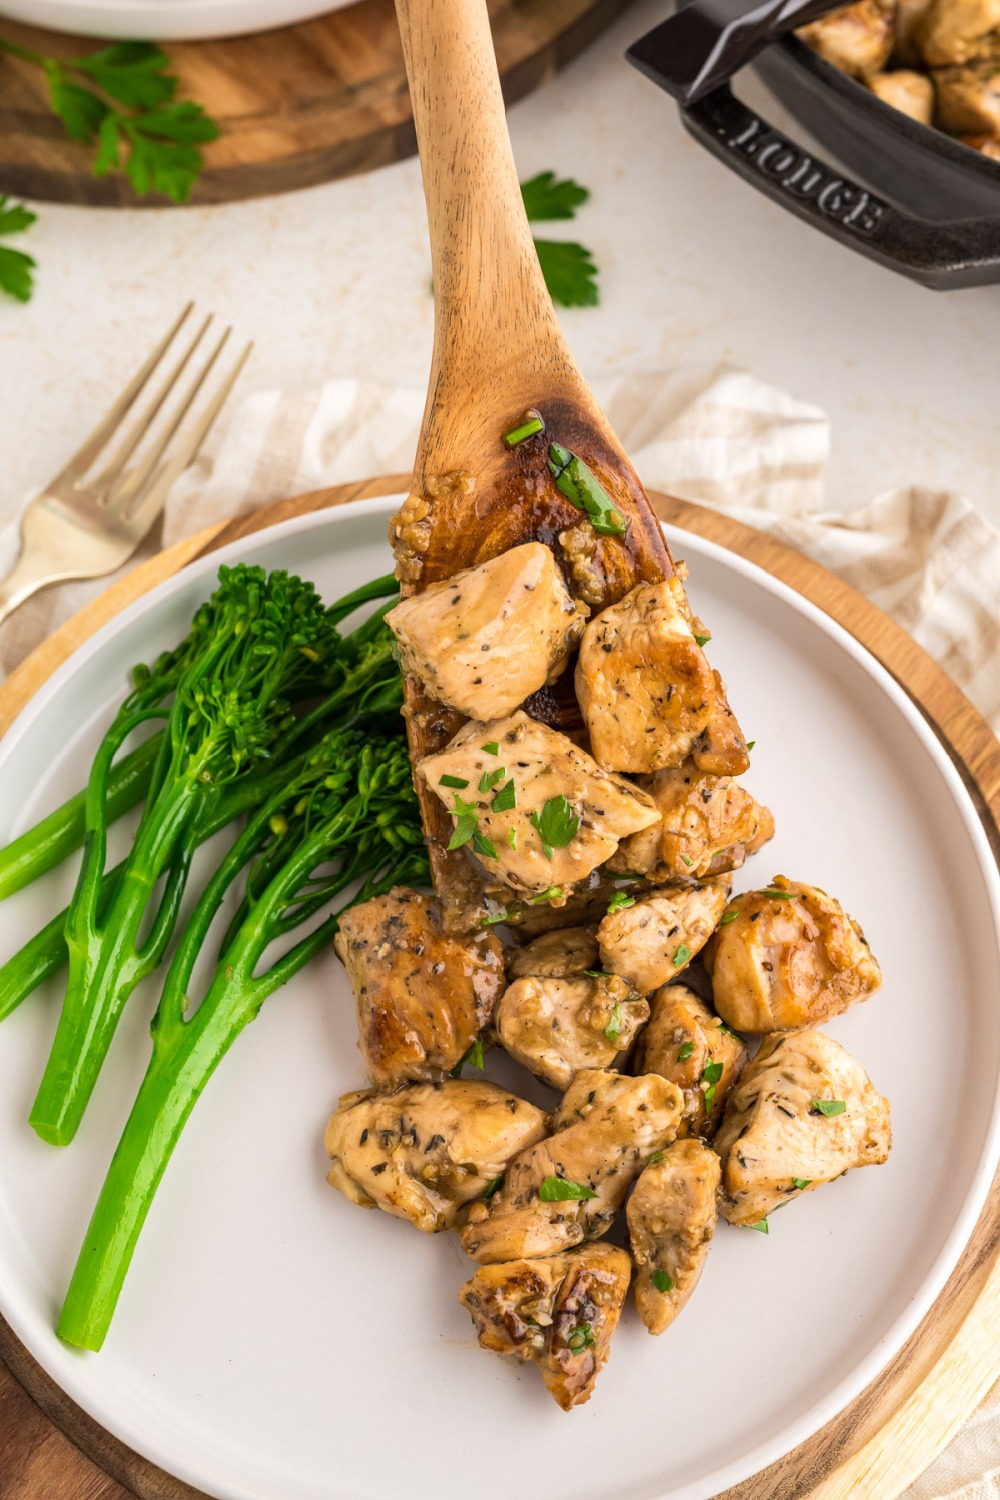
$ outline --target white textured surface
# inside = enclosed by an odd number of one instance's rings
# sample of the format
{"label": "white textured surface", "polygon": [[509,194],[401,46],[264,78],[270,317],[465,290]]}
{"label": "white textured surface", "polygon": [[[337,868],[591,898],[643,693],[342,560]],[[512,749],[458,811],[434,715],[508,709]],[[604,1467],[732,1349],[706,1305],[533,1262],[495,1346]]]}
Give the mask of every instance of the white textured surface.
{"label": "white textured surface", "polygon": [[[642,0],[555,82],[511,110],[511,130],[522,176],[550,168],[579,177],[594,193],[576,225],[552,225],[552,236],[580,236],[600,262],[603,305],[563,314],[568,336],[587,375],[726,359],[828,409],[835,428],[826,502],[842,510],[889,486],[914,480],[959,489],[1000,523],[1000,425],[996,420],[996,360],[991,325],[1000,310],[1000,288],[936,294],[911,285],[829,242],[742,184],[684,134],[670,100],[623,61],[624,47],[665,13],[662,0]],[[37,297],[28,307],[0,304],[0,436],[4,453],[0,516],[8,515],[27,489],[44,481],[108,402],[183,301],[192,295],[237,323],[259,345],[242,389],[312,385],[337,374],[423,383],[429,355],[432,318],[425,223],[417,162],[412,160],[367,176],[269,200],[196,210],[100,210],[40,204],[40,221],[25,241],[40,260]]]}

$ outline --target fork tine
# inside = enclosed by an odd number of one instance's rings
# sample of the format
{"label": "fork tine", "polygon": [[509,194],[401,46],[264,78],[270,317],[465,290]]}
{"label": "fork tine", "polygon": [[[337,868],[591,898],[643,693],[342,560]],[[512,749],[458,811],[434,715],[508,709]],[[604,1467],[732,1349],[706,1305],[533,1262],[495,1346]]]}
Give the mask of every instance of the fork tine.
{"label": "fork tine", "polygon": [[143,533],[151,526],[162,509],[168,494],[178,476],[195,460],[207,435],[232,391],[254,347],[252,342],[247,344],[215,394],[199,417],[190,434],[185,434],[177,452],[168,460],[154,469],[173,436],[177,431],[227,340],[231,330],[227,329],[190,394],[166,438],[157,451],[139,470],[133,471],[126,477],[127,495],[115,496],[115,503],[132,526]]}
{"label": "fork tine", "polygon": [[111,503],[112,496],[124,474],[126,464],[138,446],[150,431],[164,405],[177,386],[180,379],[202,342],[213,320],[213,314],[208,314],[190,343],[142,412],[138,416],[103,468],[87,485],[99,506]]}
{"label": "fork tine", "polygon": [[137,400],[162,359],[192,312],[194,305],[193,301],[188,303],[161,342],[157,345],[109,410],[51,483],[51,487],[74,482],[91,466]]}

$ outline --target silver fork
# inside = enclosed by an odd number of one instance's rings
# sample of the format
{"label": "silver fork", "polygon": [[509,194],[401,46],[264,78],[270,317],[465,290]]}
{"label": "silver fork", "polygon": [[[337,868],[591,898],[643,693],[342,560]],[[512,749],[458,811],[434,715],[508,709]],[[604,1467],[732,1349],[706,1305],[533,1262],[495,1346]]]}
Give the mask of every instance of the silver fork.
{"label": "silver fork", "polygon": [[[249,343],[202,410],[186,421],[232,333],[227,326],[201,365],[185,376],[212,323],[212,314],[205,318],[128,429],[120,432],[129,413],[166,360],[168,353],[194,309],[190,303],[102,420],[54,480],[30,504],[22,517],[20,554],[14,569],[0,584],[0,624],[34,592],[56,582],[97,577],[116,571],[136,550],[159,516],[173,482],[196,457],[254,347]],[[87,477],[117,436],[119,440],[96,475]]]}

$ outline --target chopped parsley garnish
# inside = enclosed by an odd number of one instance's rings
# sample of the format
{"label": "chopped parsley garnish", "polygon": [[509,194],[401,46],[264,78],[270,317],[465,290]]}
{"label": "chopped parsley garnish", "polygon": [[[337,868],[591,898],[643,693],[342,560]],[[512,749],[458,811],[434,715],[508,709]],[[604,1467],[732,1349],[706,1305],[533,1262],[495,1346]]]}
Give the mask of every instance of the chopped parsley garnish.
{"label": "chopped parsley garnish", "polygon": [[750,1229],[760,1232],[766,1235],[769,1234],[768,1220],[766,1216],[756,1223],[746,1226]]}
{"label": "chopped parsley garnish", "polygon": [[795,898],[796,893],[775,888],[766,888],[763,894],[783,900],[791,900]]}
{"label": "chopped parsley garnish", "polygon": [[499,743],[496,741],[491,741],[482,745],[481,748],[484,752],[495,756],[499,756],[500,750]]}
{"label": "chopped parsley garnish", "polygon": [[609,1041],[616,1042],[621,1032],[623,1025],[623,1017],[622,1006],[619,1001],[615,1006],[611,1019],[608,1025],[605,1029],[604,1034]]}
{"label": "chopped parsley garnish", "polygon": [[747,742],[747,750],[752,751],[756,744],[756,739],[751,741]]}
{"label": "chopped parsley garnish", "polygon": [[712,639],[711,635],[696,635],[694,637],[697,645],[702,648]]}
{"label": "chopped parsley garnish", "polygon": [[483,918],[483,925],[494,925],[503,922],[508,918],[509,913],[505,910],[496,914],[490,915]]}
{"label": "chopped parsley garnish", "polygon": [[653,1153],[647,1157],[646,1162],[647,1165],[655,1165],[661,1163],[665,1158],[666,1153],[660,1150]]}
{"label": "chopped parsley garnish", "polygon": [[559,491],[576,508],[588,516],[595,531],[604,535],[623,535],[627,529],[627,524],[594,474],[584,461],[569,451],[554,443],[549,446],[549,470]]}
{"label": "chopped parsley garnish", "polygon": [[493,1178],[487,1185],[482,1196],[486,1200],[491,1199],[503,1184],[503,1175],[502,1174]]}
{"label": "chopped parsley garnish", "polygon": [[476,828],[472,835],[472,846],[474,853],[480,856],[496,860],[498,855],[495,845]]}
{"label": "chopped parsley garnish", "polygon": [[661,1293],[666,1294],[672,1291],[674,1287],[674,1281],[666,1272],[657,1267],[652,1273],[651,1279],[654,1286]]}
{"label": "chopped parsley garnish", "polygon": [[731,909],[723,913],[719,925],[725,925],[733,921],[738,917],[739,913],[736,909]]}
{"label": "chopped parsley garnish", "polygon": [[518,836],[516,827],[512,826],[508,829],[507,837],[507,841],[512,850],[516,852],[518,845]]}
{"label": "chopped parsley garnish", "polygon": [[536,895],[529,898],[529,904],[537,904],[548,901],[553,901],[563,896],[564,892],[562,887],[557,885],[552,885]]}
{"label": "chopped parsley garnish", "polygon": [[567,1336],[567,1344],[572,1352],[578,1353],[589,1347],[596,1347],[596,1341],[592,1326],[589,1322],[582,1322],[574,1327]]}
{"label": "chopped parsley garnish", "polygon": [[678,1061],[686,1061],[693,1054],[693,1044],[690,1040],[683,1043],[678,1053]]}
{"label": "chopped parsley garnish", "polygon": [[675,952],[672,959],[672,963],[675,968],[679,968],[692,958],[692,951],[689,945],[685,944],[681,944]]}
{"label": "chopped parsley garnish", "polygon": [[586,976],[597,979],[604,978],[610,978],[615,977],[607,971],[595,969],[586,969],[581,972]]}
{"label": "chopped parsley garnish", "polygon": [[813,1179],[808,1179],[793,1177],[792,1180],[793,1185],[797,1190],[802,1191],[806,1189],[812,1183]]}
{"label": "chopped parsley garnish", "polygon": [[[0,290],[19,301],[26,302],[30,300],[33,290],[33,273],[36,263],[33,257],[23,251],[0,245]],[[14,203],[6,195],[0,195],[0,236],[5,237],[22,233],[31,227],[38,217],[23,203]]]}
{"label": "chopped parsley garnish", "polygon": [[637,900],[623,892],[617,892],[612,898],[607,907],[607,914],[612,914],[635,905]]}
{"label": "chopped parsley garnish", "polygon": [[472,839],[477,830],[478,808],[476,804],[466,802],[460,796],[456,795],[453,813],[456,819],[455,829],[447,847],[451,851],[462,847]]}
{"label": "chopped parsley garnish", "polygon": [[501,767],[492,772],[484,772],[479,780],[478,789],[480,793],[487,793],[502,780],[506,774],[505,767]]}
{"label": "chopped parsley garnish", "polygon": [[741,1035],[730,1027],[722,1020],[718,1019],[716,1025],[716,1029],[728,1035],[742,1044],[745,1040]]}
{"label": "chopped parsley garnish", "polygon": [[492,801],[491,806],[492,811],[499,812],[513,810],[516,806],[516,789],[513,777],[498,789]]}
{"label": "chopped parsley garnish", "polygon": [[554,848],[567,846],[579,831],[580,819],[564,795],[560,794],[546,800],[540,813],[531,813],[530,820],[540,837],[545,857],[551,861]]}
{"label": "chopped parsley garnish", "polygon": [[710,1060],[705,1066],[699,1081],[707,1085],[704,1091],[704,1103],[707,1114],[715,1102],[716,1086],[723,1074],[724,1066],[721,1062],[714,1062]]}
{"label": "chopped parsley garnish", "polygon": [[812,1113],[817,1113],[827,1117],[839,1115],[846,1111],[846,1102],[838,1100],[816,1100],[811,1101],[810,1109]]}
{"label": "chopped parsley garnish", "polygon": [[440,778],[440,785],[454,789],[462,790],[468,787],[469,783],[468,779],[458,777],[447,773]]}
{"label": "chopped parsley garnish", "polygon": [[543,1202],[555,1202],[591,1199],[599,1195],[587,1185],[560,1177],[551,1175],[544,1178],[538,1189],[539,1197]]}
{"label": "chopped parsley garnish", "polygon": [[508,448],[515,447],[530,437],[544,430],[544,422],[539,415],[533,414],[503,435],[503,441]]}
{"label": "chopped parsley garnish", "polygon": [[[565,306],[590,306],[598,304],[597,268],[589,250],[577,242],[536,239],[535,245],[541,270],[549,292],[555,302]],[[552,171],[545,171],[520,185],[527,218],[531,222],[573,219],[577,210],[589,197],[589,190],[571,179],[557,179]]]}
{"label": "chopped parsley garnish", "polygon": [[694,861],[685,855],[681,855],[681,858],[684,864],[689,867],[693,866]]}
{"label": "chopped parsley garnish", "polygon": [[587,202],[590,196],[589,190],[572,179],[557,179],[555,173],[550,170],[541,172],[534,177],[520,184],[521,192],[527,218],[531,221],[571,220],[575,217],[577,209]]}
{"label": "chopped parsley garnish", "polygon": [[451,1071],[451,1076],[455,1078],[461,1077],[463,1067],[467,1064],[482,1072],[484,1065],[484,1051],[482,1037],[477,1037],[455,1067]]}

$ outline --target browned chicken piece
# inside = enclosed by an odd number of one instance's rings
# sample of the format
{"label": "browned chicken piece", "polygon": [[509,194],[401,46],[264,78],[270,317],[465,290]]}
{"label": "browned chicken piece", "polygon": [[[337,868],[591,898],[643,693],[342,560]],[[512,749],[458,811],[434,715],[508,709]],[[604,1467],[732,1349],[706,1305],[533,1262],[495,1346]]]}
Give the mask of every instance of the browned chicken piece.
{"label": "browned chicken piece", "polygon": [[749,856],[758,853],[762,847],[774,837],[775,829],[775,823],[773,815],[770,809],[758,803],[757,808],[759,816],[759,823],[756,835],[745,845],[746,852]]}
{"label": "browned chicken piece", "polygon": [[933,0],[897,0],[895,22],[895,37],[892,58],[893,64],[902,69],[921,69],[924,65],[924,59],[919,43],[919,29]]}
{"label": "browned chicken piece", "polygon": [[589,754],[564,735],[520,712],[504,719],[466,725],[440,754],[424,758],[417,771],[453,814],[457,839],[465,835],[474,854],[493,877],[518,890],[540,894],[554,886],[564,889],[585,878],[616,851],[621,839],[660,820],[652,798],[623,778],[604,771]]}
{"label": "browned chicken piece", "polygon": [[508,715],[533,693],[558,677],[582,632],[588,611],[574,602],[564,584],[552,552],[540,542],[527,542],[403,600],[385,618],[397,638],[403,670],[417,677],[432,696],[469,717],[482,720]]}
{"label": "browned chicken piece", "polygon": [[714,1146],[722,1161],[722,1197],[719,1210],[731,1224],[757,1225],[769,1212],[798,1194],[833,1180],[851,1168],[884,1163],[891,1148],[889,1102],[876,1091],[862,1066],[834,1040],[812,1029],[766,1037],[730,1098]]}
{"label": "browned chicken piece", "polygon": [[695,1135],[708,1139],[714,1134],[725,1108],[726,1101],[746,1065],[748,1054],[744,1044],[694,991],[679,983],[661,987],[650,998],[650,1020],[642,1033],[630,1067],[635,1074],[656,1073],[674,1083],[683,1092],[686,1126]]}
{"label": "browned chicken piece", "polygon": [[932,0],[915,31],[915,37],[925,60],[933,69],[965,63],[980,56],[985,42],[1000,25],[1000,0]]}
{"label": "browned chicken piece", "polygon": [[597,1376],[607,1360],[612,1335],[620,1317],[631,1274],[630,1259],[624,1250],[602,1245],[580,1247],[558,1255],[483,1267],[461,1288],[460,1301],[471,1313],[481,1347],[537,1364],[548,1389],[561,1408],[566,1411],[589,1400]]}
{"label": "browned chicken piece", "polygon": [[347,970],[357,1001],[360,1049],[371,1082],[389,1090],[408,1080],[432,1080],[445,1076],[456,1066],[485,1026],[491,1022],[505,983],[502,947],[493,933],[482,933],[467,939],[449,938],[442,930],[439,903],[404,886],[346,911],[340,922],[334,945]]}
{"label": "browned chicken piece", "polygon": [[612,1223],[631,1184],[651,1155],[675,1138],[682,1116],[682,1097],[674,1085],[655,1075],[636,1078],[587,1068],[577,1073],[552,1119],[550,1136],[522,1152],[509,1166],[501,1187],[487,1204],[474,1205],[462,1234],[462,1248],[474,1259],[485,1264],[551,1255],[603,1235]]}
{"label": "browned chicken piece", "polygon": [[962,143],[994,160],[1000,161],[1000,134],[982,134],[980,135],[963,135],[959,137]]}
{"label": "browned chicken piece", "polygon": [[710,700],[708,723],[693,745],[692,756],[698,769],[716,775],[740,775],[749,768],[750,760],[746,740],[728,701],[725,685],[719,673],[713,671],[714,690]]}
{"label": "browned chicken piece", "polygon": [[679,767],[640,778],[638,784],[651,795],[663,821],[630,837],[622,843],[612,862],[613,868],[638,873],[655,882],[664,884],[673,879],[697,878],[741,865],[747,848],[773,833],[773,819],[734,778],[703,773],[690,758]]}
{"label": "browned chicken piece", "polygon": [[935,97],[934,86],[930,78],[925,74],[906,69],[875,74],[866,80],[869,88],[884,102],[915,121],[928,126],[933,123]]}
{"label": "browned chicken piece", "polygon": [[610,771],[646,773],[681,764],[707,726],[714,697],[714,680],[711,668],[685,617],[683,587],[677,578],[638,586],[587,624],[583,635],[575,675],[576,692],[596,760]]}
{"label": "browned chicken piece", "polygon": [[796,34],[836,68],[855,77],[862,78],[883,69],[891,54],[894,42],[894,5],[891,0],[860,0],[797,29]]}
{"label": "browned chicken piece", "polygon": [[550,978],[568,978],[599,966],[599,952],[595,927],[582,926],[566,928],[544,933],[521,948],[509,950],[507,956],[507,970],[509,978],[516,979],[527,977]]}
{"label": "browned chicken piece", "polygon": [[433,1232],[454,1227],[461,1210],[486,1192],[517,1154],[544,1137],[548,1128],[547,1114],[497,1085],[486,1081],[450,1079],[438,1084],[410,1084],[387,1096],[368,1089],[343,1095],[327,1126],[325,1144],[332,1163],[326,1180],[363,1208],[377,1207],[408,1221],[424,1232]]}
{"label": "browned chicken piece", "polygon": [[668,888],[638,898],[634,904],[608,913],[597,928],[603,967],[627,979],[640,994],[648,994],[679,975],[710,938],[726,906],[728,890],[724,877],[710,879],[700,886]]}
{"label": "browned chicken piece", "polygon": [[565,1090],[579,1069],[611,1067],[621,1053],[627,1051],[649,1015],[649,1004],[617,975],[579,975],[570,978],[528,977],[515,980],[502,996],[496,1015],[496,1030],[501,1046],[534,1074],[557,1089]]}
{"label": "browned chicken piece", "polygon": [[1000,133],[1000,62],[984,61],[957,67],[942,68],[935,73],[936,95],[936,122],[942,129],[962,136],[983,134],[994,135]]}
{"label": "browned chicken piece", "polygon": [[650,1333],[658,1336],[667,1329],[690,1298],[701,1274],[717,1221],[717,1193],[722,1173],[718,1156],[701,1142],[690,1138],[673,1142],[662,1154],[662,1160],[649,1163],[641,1174],[625,1209],[635,1270],[635,1303],[641,1319]]}
{"label": "browned chicken piece", "polygon": [[820,889],[776,876],[768,889],[743,893],[733,900],[717,933],[705,948],[704,961],[713,984],[714,1006],[727,1024],[742,1032],[790,1031],[831,1018],[878,990],[882,974],[860,927],[835,900]]}

